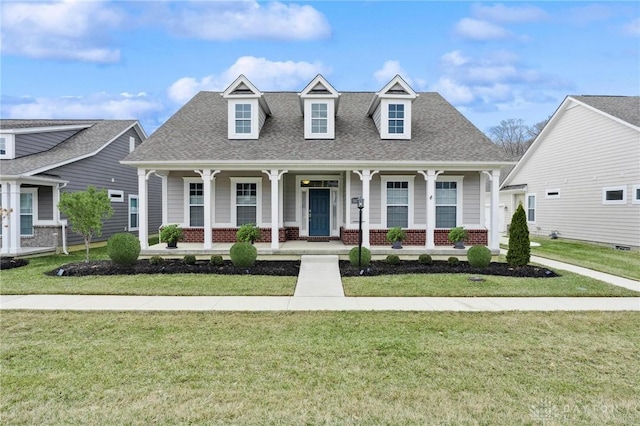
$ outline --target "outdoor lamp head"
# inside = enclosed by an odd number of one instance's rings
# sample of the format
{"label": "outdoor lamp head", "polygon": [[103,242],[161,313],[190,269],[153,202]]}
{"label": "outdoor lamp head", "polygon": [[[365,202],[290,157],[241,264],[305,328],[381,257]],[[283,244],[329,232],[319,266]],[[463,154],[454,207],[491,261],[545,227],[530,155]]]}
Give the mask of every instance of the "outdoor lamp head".
{"label": "outdoor lamp head", "polygon": [[364,206],[364,199],[361,197],[359,197],[358,200],[358,205],[357,205],[359,209],[362,209]]}

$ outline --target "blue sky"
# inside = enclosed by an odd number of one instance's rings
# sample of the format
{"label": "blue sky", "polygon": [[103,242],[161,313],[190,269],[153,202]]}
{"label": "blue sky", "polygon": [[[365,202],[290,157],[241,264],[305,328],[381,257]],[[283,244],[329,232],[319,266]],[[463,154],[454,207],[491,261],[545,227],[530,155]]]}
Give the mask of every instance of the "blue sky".
{"label": "blue sky", "polygon": [[138,118],[149,135],[199,90],[223,90],[242,72],[262,91],[300,91],[320,72],[339,91],[378,91],[396,74],[402,75],[416,91],[438,91],[484,132],[508,118],[521,118],[530,126],[550,116],[567,94],[619,95],[640,95],[640,3],[636,1],[611,2],[557,1],[540,2],[332,1],[311,2],[199,1],[92,1],[22,2],[1,0],[1,117],[6,118]]}

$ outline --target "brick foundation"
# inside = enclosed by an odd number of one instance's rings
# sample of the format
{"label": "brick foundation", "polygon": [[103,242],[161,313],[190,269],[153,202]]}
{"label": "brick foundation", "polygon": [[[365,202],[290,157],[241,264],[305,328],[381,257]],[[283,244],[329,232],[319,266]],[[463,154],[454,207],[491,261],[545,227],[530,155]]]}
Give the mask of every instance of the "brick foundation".
{"label": "brick foundation", "polygon": [[[212,241],[215,243],[233,243],[237,241],[236,234],[239,228],[217,228],[212,230]],[[204,228],[183,228],[184,237],[183,241],[191,243],[204,243]],[[271,228],[260,228],[261,234],[260,238],[258,242],[271,242]],[[279,231],[279,242],[285,242],[286,240],[285,228],[281,228]]]}
{"label": "brick foundation", "polygon": [[[407,238],[403,241],[403,245],[410,246],[424,246],[426,243],[426,231],[418,229],[407,229]],[[469,237],[467,243],[470,245],[488,245],[488,234],[487,230],[478,229],[476,230],[468,230]],[[386,240],[387,229],[375,229],[370,231],[370,245],[375,246],[387,245],[391,244]],[[358,229],[346,229],[341,226],[340,235],[341,241],[346,245],[358,245]],[[447,238],[449,231],[448,229],[438,229],[434,231],[435,246],[447,246],[452,245]]]}

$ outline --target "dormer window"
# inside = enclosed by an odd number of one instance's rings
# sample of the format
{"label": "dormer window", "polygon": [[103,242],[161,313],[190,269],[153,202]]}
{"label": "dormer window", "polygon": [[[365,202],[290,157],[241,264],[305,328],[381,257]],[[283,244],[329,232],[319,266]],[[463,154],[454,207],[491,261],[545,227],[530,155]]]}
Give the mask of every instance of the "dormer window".
{"label": "dormer window", "polygon": [[238,134],[251,134],[251,104],[235,104],[235,132]]}
{"label": "dormer window", "polygon": [[404,104],[389,104],[388,115],[388,132],[391,134],[404,134]]}
{"label": "dormer window", "polygon": [[311,106],[311,132],[314,134],[326,134],[328,127],[327,103],[312,103]]}
{"label": "dormer window", "polygon": [[301,103],[301,110],[304,117],[304,135],[305,139],[335,139],[335,115],[337,114],[339,99],[339,94],[320,74],[305,87],[305,89],[299,94]]}
{"label": "dormer window", "polygon": [[267,118],[271,113],[263,94],[245,77],[241,74],[221,95],[228,100],[228,139],[258,139],[261,130]]}
{"label": "dormer window", "polygon": [[400,76],[396,76],[380,91],[375,94],[369,107],[368,114],[373,120],[379,132],[381,139],[411,139],[411,123],[412,103],[418,96],[404,80]]}
{"label": "dormer window", "polygon": [[15,159],[15,134],[0,134],[0,159]]}

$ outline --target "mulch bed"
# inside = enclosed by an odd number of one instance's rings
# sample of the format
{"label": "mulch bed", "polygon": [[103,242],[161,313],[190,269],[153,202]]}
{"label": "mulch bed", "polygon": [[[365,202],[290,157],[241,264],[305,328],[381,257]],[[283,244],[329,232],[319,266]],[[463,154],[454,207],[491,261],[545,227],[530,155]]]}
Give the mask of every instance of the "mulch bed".
{"label": "mulch bed", "polygon": [[[251,268],[236,268],[230,261],[226,261],[221,265],[213,265],[209,261],[201,260],[192,265],[185,264],[182,259],[165,259],[159,264],[151,264],[147,259],[137,261],[135,265],[128,267],[119,266],[108,260],[72,263],[64,265],[47,273],[51,276],[129,275],[144,274],[168,274],[183,273],[236,275],[241,274],[281,276],[298,276],[300,261],[257,261]],[[341,275],[345,276],[405,274],[452,273],[493,275],[520,277],[548,278],[558,276],[555,272],[540,267],[528,266],[513,268],[504,263],[492,263],[486,268],[473,268],[466,262],[461,262],[457,265],[451,265],[444,261],[435,261],[430,265],[420,264],[416,261],[402,261],[397,265],[391,265],[384,261],[374,261],[362,272],[347,261],[339,261]]]}
{"label": "mulch bed", "polygon": [[451,265],[446,261],[433,261],[431,265],[421,264],[416,261],[408,261],[404,260],[395,266],[384,261],[372,261],[370,265],[362,272],[357,267],[353,267],[349,261],[340,261],[341,276],[358,276],[362,275],[371,276],[399,274],[427,274],[450,273],[458,273],[478,275],[489,275],[534,278],[548,278],[560,276],[549,269],[529,265],[518,267],[512,267],[506,263],[501,263],[493,262],[486,268],[474,268],[465,261],[461,261],[456,265]]}
{"label": "mulch bed", "polygon": [[0,258],[0,270],[6,270],[15,268],[25,266],[29,264],[29,261],[25,259],[17,258]]}

